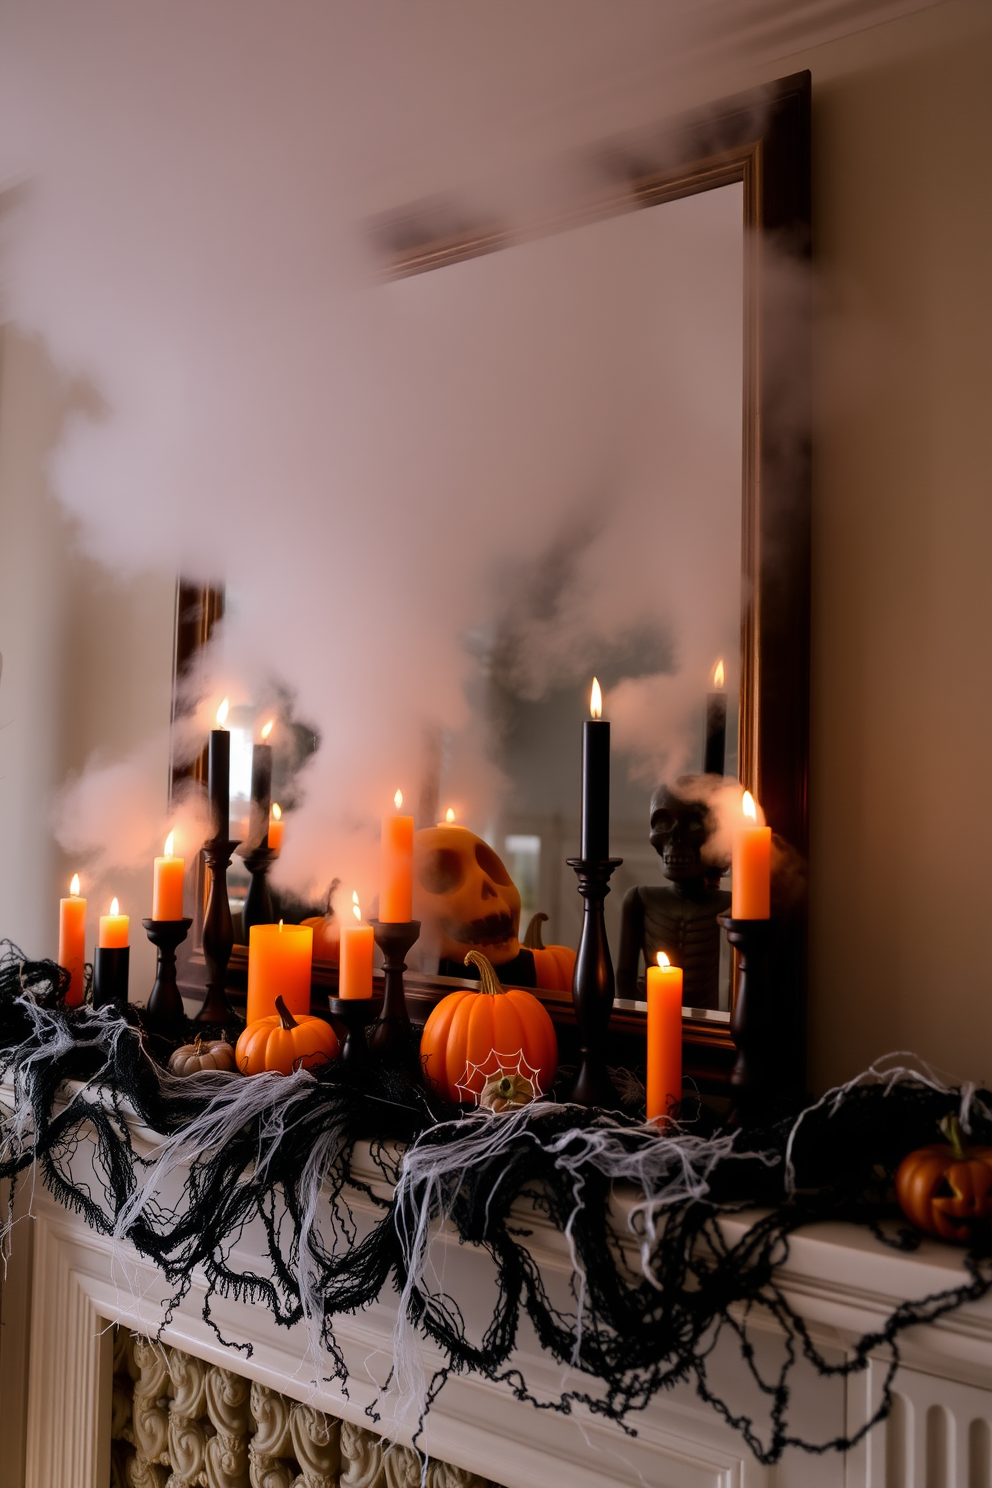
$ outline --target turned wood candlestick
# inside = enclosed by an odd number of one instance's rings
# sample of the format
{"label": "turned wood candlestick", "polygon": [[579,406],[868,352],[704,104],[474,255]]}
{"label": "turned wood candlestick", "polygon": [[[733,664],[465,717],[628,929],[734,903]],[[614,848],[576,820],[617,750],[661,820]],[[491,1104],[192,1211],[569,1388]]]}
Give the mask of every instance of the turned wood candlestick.
{"label": "turned wood candlestick", "polygon": [[406,967],[405,957],[420,935],[420,921],[390,923],[371,920],[375,941],[383,953],[383,966],[385,983],[384,1000],[370,1040],[371,1054],[376,1061],[388,1067],[402,1070],[413,1078],[420,1078],[421,1071],[405,997],[404,974]]}
{"label": "turned wood candlestick", "polygon": [[736,997],[729,1026],[738,1053],[731,1076],[731,1103],[727,1124],[739,1126],[751,1125],[773,1108],[781,1081],[775,1067],[775,1045],[769,983],[769,955],[774,929],[774,921],[767,919],[746,920],[720,915],[719,922],[739,957],[739,973]]}
{"label": "turned wood candlestick", "polygon": [[577,874],[579,892],[585,901],[582,932],[573,975],[572,997],[580,1039],[580,1066],[569,1100],[582,1105],[615,1109],[619,1107],[619,1098],[608,1073],[606,1058],[606,1038],[615,995],[615,976],[607,939],[604,908],[610,877],[623,860],[618,858],[591,859],[575,858],[566,861]]}
{"label": "turned wood candlestick", "polygon": [[374,996],[370,998],[350,998],[328,997],[328,1007],[332,1021],[343,1023],[346,1029],[346,1035],[341,1047],[340,1062],[352,1071],[370,1067],[371,1059],[366,1034],[366,1027],[374,1022],[381,1005],[379,999]]}
{"label": "turned wood candlestick", "polygon": [[157,921],[150,918],[141,921],[151,942],[157,949],[157,966],[156,979],[147,1004],[145,1020],[152,1031],[166,1038],[180,1038],[186,1030],[186,1015],[176,976],[176,949],[185,940],[193,922],[189,917],[177,920]]}
{"label": "turned wood candlestick", "polygon": [[203,852],[209,874],[209,888],[203,926],[202,944],[208,973],[206,997],[196,1021],[211,1024],[228,1024],[235,1016],[226,994],[226,974],[234,942],[233,925],[228,894],[226,874],[238,841],[225,838],[216,838],[204,845]]}
{"label": "turned wood candlestick", "polygon": [[243,861],[251,876],[242,911],[244,942],[248,944],[250,928],[254,925],[275,923],[268,881],[269,868],[278,855],[266,845],[260,845],[243,855]]}

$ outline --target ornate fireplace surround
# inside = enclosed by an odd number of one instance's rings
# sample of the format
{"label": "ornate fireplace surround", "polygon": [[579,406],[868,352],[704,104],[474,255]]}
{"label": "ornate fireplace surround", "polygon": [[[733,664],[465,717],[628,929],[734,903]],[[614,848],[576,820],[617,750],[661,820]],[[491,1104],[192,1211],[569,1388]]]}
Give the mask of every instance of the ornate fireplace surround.
{"label": "ornate fireplace surround", "polygon": [[[314,1384],[304,1328],[280,1329],[267,1309],[216,1297],[212,1312],[226,1346],[202,1316],[205,1278],[194,1275],[187,1297],[170,1317],[163,1306],[170,1287],[145,1259],[93,1231],[65,1210],[30,1173],[20,1187],[4,1290],[0,1365],[0,1488],[102,1488],[110,1482],[115,1324],[221,1370],[311,1408],[357,1429],[411,1446],[413,1422],[391,1418],[379,1395],[392,1361],[396,1296],[383,1294],[368,1311],[339,1319],[336,1328],[351,1374],[347,1398],[336,1381]],[[471,1377],[451,1378],[430,1410],[420,1444],[435,1466],[437,1488],[488,1481],[514,1488],[629,1488],[646,1483],[683,1488],[823,1488],[969,1484],[987,1488],[992,1484],[992,1298],[906,1334],[894,1415],[846,1458],[795,1453],[770,1470],[755,1463],[742,1439],[684,1385],[659,1398],[631,1421],[632,1435],[580,1408],[565,1416],[515,1399],[508,1388]],[[874,1328],[900,1302],[950,1285],[962,1272],[957,1252],[930,1242],[910,1256],[884,1249],[865,1231],[839,1223],[822,1225],[794,1236],[781,1272],[789,1300],[820,1343],[842,1354],[847,1341]],[[879,1394],[886,1360],[844,1385],[801,1376],[792,1407],[801,1433],[826,1438],[866,1420]],[[477,1300],[480,1321],[489,1315],[489,1275],[485,1255],[441,1232],[434,1239],[433,1262],[449,1279],[460,1273],[459,1295]],[[549,1288],[567,1289],[573,1274],[567,1246],[557,1231],[528,1211],[529,1247]],[[404,1488],[416,1459],[379,1450],[364,1470],[344,1464],[343,1488]],[[562,1392],[562,1370],[543,1355],[534,1336],[520,1335],[517,1356],[535,1394],[554,1399]],[[716,1348],[712,1366],[732,1391],[741,1367],[736,1347]],[[724,1221],[728,1240],[738,1239],[754,1218],[745,1214]],[[771,1362],[780,1339],[770,1325],[758,1337]],[[150,1153],[158,1139],[133,1123],[136,1145]],[[381,1171],[368,1159],[355,1176],[382,1185]],[[252,1234],[246,1231],[237,1248],[239,1265],[252,1258]],[[355,1211],[375,1209],[371,1199],[355,1191]],[[437,1362],[424,1344],[420,1353],[428,1374]],[[618,1244],[634,1247],[634,1239],[617,1226]],[[249,1483],[275,1488],[259,1469]],[[205,1474],[207,1488],[229,1482]],[[304,1472],[298,1484],[320,1484]],[[368,1414],[378,1399],[381,1419]]]}

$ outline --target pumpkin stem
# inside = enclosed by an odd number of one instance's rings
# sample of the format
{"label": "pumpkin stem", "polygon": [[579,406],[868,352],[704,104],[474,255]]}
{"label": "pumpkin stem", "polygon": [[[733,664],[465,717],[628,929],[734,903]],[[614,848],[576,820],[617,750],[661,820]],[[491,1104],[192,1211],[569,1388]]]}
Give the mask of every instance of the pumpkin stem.
{"label": "pumpkin stem", "polygon": [[465,955],[464,964],[477,966],[480,974],[480,993],[487,995],[498,995],[504,993],[504,989],[499,981],[494,968],[486,956],[473,948]]}
{"label": "pumpkin stem", "polygon": [[282,1027],[285,1031],[289,1031],[299,1026],[288,1009],[282,997],[278,995],[275,1000],[275,1008],[281,1020]]}
{"label": "pumpkin stem", "polygon": [[532,917],[529,923],[525,937],[523,941],[523,946],[532,950],[544,950],[541,925],[549,919],[548,915],[543,912],[536,912]]}
{"label": "pumpkin stem", "polygon": [[957,1114],[951,1113],[943,1118],[940,1124],[940,1129],[950,1144],[955,1161],[966,1161],[968,1157],[968,1151],[963,1132]]}

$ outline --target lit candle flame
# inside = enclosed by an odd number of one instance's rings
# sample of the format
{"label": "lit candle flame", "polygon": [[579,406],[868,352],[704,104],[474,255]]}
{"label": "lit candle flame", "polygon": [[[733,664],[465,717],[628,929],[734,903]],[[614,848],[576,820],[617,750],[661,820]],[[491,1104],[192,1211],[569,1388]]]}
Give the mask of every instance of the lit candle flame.
{"label": "lit candle flame", "polygon": [[263,742],[267,741],[273,729],[275,720],[271,719],[261,728],[261,738]]}
{"label": "lit candle flame", "polygon": [[284,925],[283,919],[280,919],[279,924],[279,928],[280,934],[283,930],[283,923]]}
{"label": "lit candle flame", "polygon": [[172,857],[174,852],[174,832],[170,831],[165,841],[164,848],[164,856],[168,857]]}
{"label": "lit candle flame", "polygon": [[402,807],[404,798],[401,790],[397,789],[393,797],[395,809],[399,810]]}
{"label": "lit candle flame", "polygon": [[352,911],[356,919],[360,922],[361,920],[361,912],[357,890],[354,890],[352,897]]}
{"label": "lit candle flame", "polygon": [[600,719],[602,716],[602,690],[597,678],[594,677],[591,690],[590,699],[590,714],[593,719]]}
{"label": "lit candle flame", "polygon": [[667,954],[660,950],[657,954],[657,963],[659,967],[669,967],[671,964],[670,959]]}
{"label": "lit candle flame", "polygon": [[744,815],[749,818],[752,822],[756,822],[756,806],[752,794],[745,790],[742,801],[742,810]]}
{"label": "lit candle flame", "polygon": [[78,873],[73,875],[70,884],[70,894],[74,897],[78,897],[80,892],[80,879]]}
{"label": "lit candle flame", "polygon": [[229,711],[229,699],[225,697],[220,704],[217,710],[216,717],[216,723],[218,728],[223,728],[226,722]]}
{"label": "lit candle flame", "polygon": [[715,688],[720,689],[724,688],[725,674],[724,665],[722,659],[716,663],[713,675],[713,683]]}
{"label": "lit candle flame", "polygon": [[271,815],[273,820],[278,821],[282,819],[282,813],[281,808],[278,803],[273,803],[271,809]]}
{"label": "lit candle flame", "polygon": [[120,913],[118,897],[114,897],[111,902],[109,913],[112,916],[118,916]]}
{"label": "lit candle flame", "polygon": [[453,824],[455,821],[455,812],[450,806],[445,813],[445,819],[447,824]]}

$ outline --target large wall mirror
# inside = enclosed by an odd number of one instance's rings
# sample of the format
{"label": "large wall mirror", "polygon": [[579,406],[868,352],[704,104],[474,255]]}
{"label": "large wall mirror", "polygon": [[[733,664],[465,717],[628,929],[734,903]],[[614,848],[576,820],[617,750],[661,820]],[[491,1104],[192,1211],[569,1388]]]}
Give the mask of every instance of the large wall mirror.
{"label": "large wall mirror", "polygon": [[[584,471],[585,490],[553,542],[534,546],[526,529],[519,533],[520,566],[507,577],[505,609],[472,642],[480,659],[473,706],[504,787],[489,799],[464,798],[457,745],[441,738],[417,814],[425,823],[450,811],[498,850],[520,891],[524,920],[541,911],[550,940],[577,945],[582,905],[566,862],[579,845],[579,732],[594,674],[606,690],[614,729],[610,850],[623,859],[608,905],[610,944],[618,958],[623,900],[632,886],[665,884],[663,864],[649,837],[653,793],[663,781],[715,771],[752,789],[795,864],[805,856],[809,622],[809,347],[805,308],[809,229],[809,76],[802,73],[667,127],[651,139],[614,143],[595,157],[596,186],[569,215],[513,237],[496,227],[450,226],[435,205],[392,214],[372,226],[392,310],[422,342],[437,382],[438,420],[445,418],[445,377],[458,384],[458,406],[485,447],[526,448],[550,491],[576,479],[577,410],[594,404],[620,458],[608,485],[597,468]],[[704,1076],[727,1061],[735,967],[725,951],[685,1008],[686,1039]],[[803,907],[793,895],[779,947],[777,1028],[784,1047],[798,1050],[802,1036],[805,942]],[[177,672],[209,635],[224,600],[214,591],[181,591]],[[232,795],[247,789],[250,739],[259,719],[245,706],[232,722]],[[636,968],[628,966],[614,1020],[621,1033],[642,1027]],[[424,1006],[451,984],[427,964],[413,987]],[[563,1025],[572,1017],[567,994],[551,1010]],[[506,380],[506,345],[515,347],[513,380]],[[729,874],[716,871],[710,887],[729,889]],[[235,869],[231,896],[244,891]]]}

